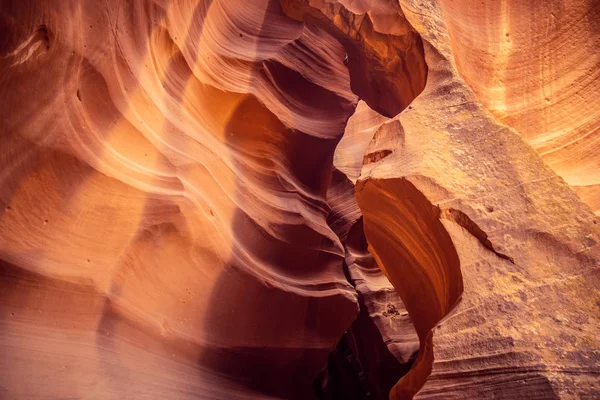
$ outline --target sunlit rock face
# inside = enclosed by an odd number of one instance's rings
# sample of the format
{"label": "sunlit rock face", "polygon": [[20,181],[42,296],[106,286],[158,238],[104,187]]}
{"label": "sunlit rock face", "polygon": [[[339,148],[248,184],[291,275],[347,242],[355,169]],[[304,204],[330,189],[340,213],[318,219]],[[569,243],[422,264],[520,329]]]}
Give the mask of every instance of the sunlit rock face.
{"label": "sunlit rock face", "polygon": [[598,56],[600,4],[594,1],[557,2],[393,0],[198,0],[64,1],[4,0],[0,14],[0,399],[334,399],[595,398],[600,396],[600,299],[599,196],[595,142],[598,131]]}
{"label": "sunlit rock face", "polygon": [[476,94],[479,100],[499,121],[512,127],[534,148],[551,169],[564,179],[596,213],[600,212],[600,157],[597,147],[600,142],[600,58],[598,51],[600,40],[600,2],[593,0],[526,2],[514,0],[477,2],[454,0],[441,0],[440,4],[448,30],[457,70]]}

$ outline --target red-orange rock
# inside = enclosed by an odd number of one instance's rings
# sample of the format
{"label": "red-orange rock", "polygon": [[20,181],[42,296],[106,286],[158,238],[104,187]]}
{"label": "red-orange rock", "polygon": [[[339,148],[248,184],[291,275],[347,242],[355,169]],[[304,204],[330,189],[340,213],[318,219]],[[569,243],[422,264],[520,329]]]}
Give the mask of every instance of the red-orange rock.
{"label": "red-orange rock", "polygon": [[222,399],[597,398],[600,394],[599,292],[600,241],[597,161],[599,72],[597,55],[599,5],[594,1],[547,2],[543,5],[518,1],[386,0],[201,0],[63,1],[3,0],[0,13],[0,399]]}
{"label": "red-orange rock", "polygon": [[600,209],[600,160],[596,146],[600,141],[600,109],[597,102],[600,97],[600,60],[598,53],[600,38],[600,2],[593,0],[526,2],[513,0],[476,2],[456,0],[440,0],[440,4],[447,26],[457,70],[476,94],[478,99],[499,121],[512,127],[537,151],[548,166],[574,188],[584,201],[598,213]]}
{"label": "red-orange rock", "polygon": [[421,352],[412,369],[392,390],[390,398],[406,398],[418,393],[417,398],[593,398],[599,394],[598,377],[599,344],[596,339],[599,323],[597,298],[600,254],[598,220],[590,210],[514,131],[500,124],[488,114],[454,69],[451,48],[446,38],[441,10],[428,4],[412,2],[405,5],[411,22],[422,35],[429,72],[427,86],[408,109],[394,119],[401,128],[386,133],[367,153],[387,151],[387,156],[365,166],[357,187],[357,196],[365,221],[365,232],[371,251],[402,297],[421,340]]}

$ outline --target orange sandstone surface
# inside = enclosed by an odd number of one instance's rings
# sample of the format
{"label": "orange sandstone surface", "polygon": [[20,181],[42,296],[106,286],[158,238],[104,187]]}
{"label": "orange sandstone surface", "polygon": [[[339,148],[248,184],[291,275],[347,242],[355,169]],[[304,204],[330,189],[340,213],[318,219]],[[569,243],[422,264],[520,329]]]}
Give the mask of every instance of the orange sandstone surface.
{"label": "orange sandstone surface", "polygon": [[569,399],[600,398],[600,245],[600,99],[600,4],[599,0],[535,1],[393,0],[50,0],[1,0],[0,11],[0,399]]}

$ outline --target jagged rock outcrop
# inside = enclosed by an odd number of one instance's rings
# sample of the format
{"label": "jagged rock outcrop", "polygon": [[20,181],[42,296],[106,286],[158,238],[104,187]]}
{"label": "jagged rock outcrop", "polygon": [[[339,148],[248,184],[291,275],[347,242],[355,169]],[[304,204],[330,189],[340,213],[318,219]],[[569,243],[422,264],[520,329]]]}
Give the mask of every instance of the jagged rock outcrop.
{"label": "jagged rock outcrop", "polygon": [[596,1],[550,2],[543,6],[514,1],[378,0],[196,0],[66,1],[3,0],[0,9],[0,306],[0,399],[102,398],[201,399],[534,398],[596,398],[600,393],[599,292],[600,242],[595,145],[598,129],[598,61],[594,54],[600,8]]}

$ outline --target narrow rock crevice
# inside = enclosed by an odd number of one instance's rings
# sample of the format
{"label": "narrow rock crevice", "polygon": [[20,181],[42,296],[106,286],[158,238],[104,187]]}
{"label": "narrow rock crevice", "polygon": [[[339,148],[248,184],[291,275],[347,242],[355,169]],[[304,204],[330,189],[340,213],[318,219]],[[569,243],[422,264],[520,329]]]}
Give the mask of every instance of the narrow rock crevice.
{"label": "narrow rock crevice", "polygon": [[[358,317],[344,334],[333,351],[329,354],[326,366],[316,378],[313,387],[318,398],[323,400],[352,399],[360,400],[367,399],[388,399],[390,390],[410,369],[416,357],[416,351],[412,352],[408,360],[399,359],[396,355],[391,352],[380,331],[370,315],[363,295],[359,294],[359,301],[360,311]],[[384,311],[384,316],[391,319],[397,315],[387,315]]]}
{"label": "narrow rock crevice", "polygon": [[501,258],[507,260],[513,264],[516,264],[513,258],[500,252],[496,251],[492,243],[489,239],[487,234],[471,219],[466,214],[459,210],[451,208],[447,209],[440,209],[440,218],[446,219],[455,222],[469,232],[473,236],[486,248]]}
{"label": "narrow rock crevice", "polygon": [[[390,350],[389,345],[384,339],[379,328],[373,319],[375,312],[369,310],[364,295],[358,290],[359,313],[356,319],[342,337],[328,357],[327,364],[315,380],[313,388],[318,398],[322,400],[351,399],[355,400],[372,399],[388,399],[390,390],[410,369],[416,357],[417,347],[415,346],[405,359],[399,357]],[[400,315],[393,304],[388,304],[387,309],[393,308],[397,314],[389,314],[385,311],[381,314],[393,324],[392,320]],[[349,272],[347,264],[343,265],[350,283],[354,284]]]}
{"label": "narrow rock crevice", "polygon": [[[376,263],[389,279],[406,305],[420,342],[419,354],[407,374],[398,374],[399,382],[393,388],[381,391],[392,398],[412,397],[422,386],[430,373],[433,360],[431,330],[455,305],[462,292],[462,280],[458,257],[451,240],[441,223],[435,207],[412,185],[412,192],[407,182],[394,194],[373,191],[373,197],[366,200],[358,194],[368,182],[361,182],[355,190],[360,210],[364,216],[364,235],[368,238],[372,255]],[[369,14],[356,15],[339,4],[324,3],[316,7],[303,0],[280,0],[284,13],[293,18],[326,30],[343,45],[347,53],[346,64],[350,73],[352,91],[374,110],[386,117],[394,117],[406,108],[424,89],[428,71],[421,38],[404,17],[399,7],[395,13],[395,22],[403,31],[402,35],[384,34],[376,30]],[[363,165],[378,161],[390,155],[390,150],[361,156]],[[351,365],[347,369],[359,377],[366,372]],[[329,366],[339,368],[339,357],[331,356]],[[316,388],[328,388],[327,383],[317,381]],[[380,313],[393,317],[387,306]],[[396,194],[400,199],[383,206]],[[391,258],[385,255],[387,249],[392,249]],[[338,347],[343,346],[347,338],[343,338]],[[365,392],[358,389],[357,393],[371,393],[370,389]],[[347,354],[344,346],[340,354]],[[343,236],[336,232],[343,243]],[[355,355],[348,355],[350,361]],[[325,373],[325,381],[330,377]],[[407,195],[412,198],[401,198]]]}
{"label": "narrow rock crevice", "polygon": [[328,195],[331,212],[328,218],[328,223],[344,244],[345,258],[343,265],[345,277],[355,289],[358,296],[359,312],[356,319],[342,336],[335,348],[328,357],[326,366],[315,379],[313,389],[318,398],[326,400],[341,399],[388,399],[391,388],[410,370],[418,351],[418,338],[402,301],[377,265],[369,249],[364,233],[362,217],[354,196],[354,186],[344,174],[334,168]]}
{"label": "narrow rock crevice", "polygon": [[374,163],[381,160],[386,157],[393,153],[392,152],[391,150],[384,149],[386,150],[382,150],[371,153],[365,155],[364,159],[363,164],[369,164]]}

